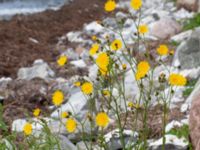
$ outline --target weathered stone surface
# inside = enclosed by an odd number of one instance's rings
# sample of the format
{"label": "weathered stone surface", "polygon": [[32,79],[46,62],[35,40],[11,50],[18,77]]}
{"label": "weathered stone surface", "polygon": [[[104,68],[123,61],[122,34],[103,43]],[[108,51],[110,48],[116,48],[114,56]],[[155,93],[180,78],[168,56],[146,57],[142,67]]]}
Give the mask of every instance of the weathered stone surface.
{"label": "weathered stone surface", "polygon": [[198,9],[198,0],[177,0],[177,7],[180,8],[182,7],[190,11],[197,11]]}
{"label": "weathered stone surface", "polygon": [[193,32],[190,38],[187,40],[181,43],[181,45],[179,45],[176,51],[175,56],[173,62],[173,64],[177,64],[178,61],[181,68],[182,69],[190,69],[195,68],[200,66],[200,33],[200,28],[196,28]]}
{"label": "weathered stone surface", "polygon": [[150,34],[160,39],[165,39],[169,38],[174,35],[180,32],[181,31],[181,27],[175,20],[171,19],[168,17],[161,19],[157,21],[152,24],[152,27],[150,31]]}
{"label": "weathered stone surface", "polygon": [[191,109],[190,110],[189,119],[189,123],[190,135],[192,143],[195,149],[195,150],[199,150],[200,148],[200,79],[197,83],[195,88],[189,97],[186,102],[191,103],[192,103]]}

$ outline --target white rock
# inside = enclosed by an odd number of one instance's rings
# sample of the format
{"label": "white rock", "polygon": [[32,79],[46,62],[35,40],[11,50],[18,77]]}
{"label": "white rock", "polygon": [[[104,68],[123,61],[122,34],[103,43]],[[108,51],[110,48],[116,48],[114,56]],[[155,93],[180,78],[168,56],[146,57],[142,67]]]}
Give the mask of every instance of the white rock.
{"label": "white rock", "polygon": [[185,40],[189,37],[191,36],[192,32],[192,30],[187,30],[189,31],[181,32],[181,33],[176,35],[172,37],[171,38],[170,40],[172,41],[181,42]]}
{"label": "white rock", "polygon": [[179,110],[183,113],[187,112],[188,108],[189,110],[189,105],[185,103],[181,105],[181,110]]}
{"label": "white rock", "polygon": [[173,120],[174,121],[172,121],[166,125],[165,130],[166,133],[170,131],[172,129],[173,129],[177,127],[181,127],[183,124],[181,122]]}
{"label": "white rock", "polygon": [[[176,149],[178,150],[186,150],[188,145],[188,141],[187,143],[185,138],[180,138],[180,139],[174,135],[167,135],[165,136],[166,140],[166,145],[170,145],[174,146],[174,149],[178,148]],[[151,147],[151,150],[158,150],[160,147],[161,149],[162,143],[163,138],[160,138],[160,139],[153,142],[149,144],[149,147]]]}
{"label": "white rock", "polygon": [[84,31],[86,31],[86,33],[91,34],[96,34],[102,32],[103,32],[104,28],[104,27],[99,24],[95,21],[93,22],[92,22],[88,24],[87,23],[84,27]]}
{"label": "white rock", "polygon": [[89,77],[92,81],[96,81],[97,76],[98,72],[98,66],[94,64],[95,65],[90,66],[89,69]]}
{"label": "white rock", "polygon": [[64,104],[59,108],[52,113],[51,116],[52,117],[59,118],[61,114],[61,113],[65,111],[70,112],[74,115],[72,116],[76,116],[77,119],[82,119],[87,110],[87,106],[88,102],[85,96],[82,92],[77,92],[79,93],[76,93],[69,98],[68,102]]}
{"label": "white rock", "polygon": [[36,60],[33,65],[32,67],[22,68],[19,69],[18,74],[18,79],[30,80],[34,78],[40,78],[46,80],[47,80],[55,76],[55,74],[48,65],[48,64],[40,60]]}
{"label": "white rock", "polygon": [[181,27],[176,21],[169,18],[165,18],[163,19],[159,19],[161,20],[157,21],[150,25],[150,34],[158,38],[163,39],[169,38],[174,35],[180,32],[181,31]]}
{"label": "white rock", "polygon": [[72,61],[69,63],[77,67],[78,68],[85,68],[87,66],[85,62],[81,59],[79,60]]}
{"label": "white rock", "polygon": [[81,36],[82,32],[78,31],[76,32],[71,32],[67,33],[67,36],[66,34],[68,41],[73,42],[77,42],[78,43],[84,41],[82,37]]}

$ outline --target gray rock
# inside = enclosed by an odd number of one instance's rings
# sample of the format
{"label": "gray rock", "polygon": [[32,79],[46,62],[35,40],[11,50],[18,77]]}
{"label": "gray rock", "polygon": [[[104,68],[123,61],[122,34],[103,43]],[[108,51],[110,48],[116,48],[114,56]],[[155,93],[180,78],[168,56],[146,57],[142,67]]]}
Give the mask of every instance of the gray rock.
{"label": "gray rock", "polygon": [[160,20],[153,23],[151,28],[150,29],[150,34],[160,39],[164,39],[169,38],[174,35],[180,32],[181,30],[181,26],[174,20],[169,18],[169,17],[165,17],[167,18],[161,19]]}
{"label": "gray rock", "polygon": [[74,115],[72,116],[76,116],[76,118],[81,120],[81,118],[83,118],[87,110],[87,106],[88,102],[85,96],[82,92],[78,92],[76,93],[69,98],[68,102],[64,104],[59,108],[54,111],[51,115],[51,117],[58,118],[60,117],[61,113],[61,112],[68,111],[66,112],[70,112]]}
{"label": "gray rock", "polygon": [[200,33],[200,28],[196,28],[193,32],[190,38],[187,40],[181,43],[181,45],[179,45],[176,51],[175,56],[173,62],[174,65],[176,65],[178,61],[180,63],[181,69],[190,69],[195,68],[200,66]]}
{"label": "gray rock", "polygon": [[66,137],[62,135],[57,136],[59,137],[60,144],[61,148],[61,150],[77,150],[76,146]]}
{"label": "gray rock", "polygon": [[[165,135],[166,140],[165,149],[168,150],[187,150],[188,146],[188,142],[186,142],[185,138],[180,138],[180,139],[174,135]],[[162,150],[162,138],[159,139],[155,141],[150,143],[149,146],[149,150]]]}
{"label": "gray rock", "polygon": [[[121,149],[123,148],[120,140],[119,129],[116,129],[108,133],[104,136],[106,142],[109,150],[116,150]],[[130,130],[124,130],[123,132],[125,143],[127,148],[131,146],[132,145],[134,145],[138,138],[138,133],[136,132],[134,132]]]}
{"label": "gray rock", "polygon": [[22,68],[19,69],[18,74],[18,79],[30,80],[36,78],[40,78],[45,80],[49,80],[51,78],[55,76],[55,74],[48,65],[47,63],[42,60],[36,60],[33,65],[32,67]]}

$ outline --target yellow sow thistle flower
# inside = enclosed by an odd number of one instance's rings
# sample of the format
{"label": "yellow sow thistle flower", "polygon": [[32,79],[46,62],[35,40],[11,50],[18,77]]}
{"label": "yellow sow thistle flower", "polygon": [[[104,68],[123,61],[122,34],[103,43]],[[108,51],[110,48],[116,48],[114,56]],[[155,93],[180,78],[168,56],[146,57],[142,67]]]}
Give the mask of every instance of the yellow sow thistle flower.
{"label": "yellow sow thistle flower", "polygon": [[107,67],[109,64],[109,57],[106,52],[103,52],[99,54],[96,60],[96,63],[99,68],[102,68],[103,71],[106,67],[107,69]]}
{"label": "yellow sow thistle flower", "polygon": [[112,42],[110,48],[111,46],[111,50],[115,50],[116,51],[122,48],[122,44],[121,40],[117,39]]}
{"label": "yellow sow thistle flower", "polygon": [[82,92],[87,95],[91,94],[93,91],[93,87],[92,83],[88,82],[85,82],[81,87]]}
{"label": "yellow sow thistle flower", "polygon": [[103,95],[106,96],[110,96],[110,91],[108,90],[103,90]]}
{"label": "yellow sow thistle flower", "polygon": [[99,47],[99,44],[95,43],[97,44],[93,44],[89,52],[90,55],[92,56],[96,54],[99,49],[100,45]]}
{"label": "yellow sow thistle flower", "polygon": [[187,82],[187,79],[183,76],[182,75],[173,73],[173,75],[172,73],[169,77],[169,84],[173,86],[185,86]]}
{"label": "yellow sow thistle flower", "polygon": [[69,117],[69,113],[67,112],[62,112],[61,117],[62,118],[68,118]]}
{"label": "yellow sow thistle flower", "polygon": [[35,108],[37,109],[34,109],[33,114],[36,118],[37,117],[40,115],[41,110],[39,108]]}
{"label": "yellow sow thistle flower", "polygon": [[80,87],[81,83],[78,81],[74,83],[75,86]]}
{"label": "yellow sow thistle flower", "polygon": [[105,11],[110,12],[114,10],[115,10],[116,6],[116,4],[114,0],[109,0],[105,3],[104,7]]}
{"label": "yellow sow thistle flower", "polygon": [[58,90],[54,92],[52,96],[52,101],[55,106],[58,106],[62,104],[64,100],[64,95],[62,91]]}
{"label": "yellow sow thistle flower", "polygon": [[131,0],[131,7],[135,10],[139,10],[141,8],[142,4],[142,0]]}
{"label": "yellow sow thistle flower", "polygon": [[148,32],[149,31],[147,25],[143,24],[145,25],[140,25],[138,29],[138,31],[140,34],[144,34]]}
{"label": "yellow sow thistle flower", "polygon": [[23,130],[24,134],[28,136],[28,135],[32,134],[32,125],[30,123],[26,123],[23,128]]}
{"label": "yellow sow thistle flower", "polygon": [[66,128],[69,133],[71,133],[75,132],[76,128],[77,128],[77,124],[75,120],[71,118],[69,118],[66,122]]}
{"label": "yellow sow thistle flower", "polygon": [[97,39],[97,38],[94,34],[92,37],[93,42],[94,41],[98,40]]}
{"label": "yellow sow thistle flower", "polygon": [[150,69],[150,66],[148,62],[146,61],[141,61],[137,66],[137,70],[143,72],[147,73]]}
{"label": "yellow sow thistle flower", "polygon": [[136,80],[140,80],[141,78],[145,77],[145,76],[148,72],[150,70],[150,66],[148,62],[146,61],[141,61],[137,66],[137,70],[135,76]]}
{"label": "yellow sow thistle flower", "polygon": [[107,114],[103,112],[99,112],[101,113],[98,113],[95,120],[96,120],[97,127],[98,126],[104,128],[108,125],[109,121],[109,118]]}
{"label": "yellow sow thistle flower", "polygon": [[167,46],[165,45],[160,45],[157,49],[157,53],[162,56],[167,55],[169,51]]}
{"label": "yellow sow thistle flower", "polygon": [[64,66],[67,62],[68,59],[67,56],[63,55],[62,56],[61,55],[57,61],[57,64],[60,66]]}
{"label": "yellow sow thistle flower", "polygon": [[125,70],[127,69],[127,65],[126,64],[122,64],[122,69]]}

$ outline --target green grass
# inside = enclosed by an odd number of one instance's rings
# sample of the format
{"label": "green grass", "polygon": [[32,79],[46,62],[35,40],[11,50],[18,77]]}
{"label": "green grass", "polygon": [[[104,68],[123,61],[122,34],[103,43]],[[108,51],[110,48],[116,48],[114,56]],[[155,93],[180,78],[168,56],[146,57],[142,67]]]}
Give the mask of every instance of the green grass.
{"label": "green grass", "polygon": [[197,13],[194,17],[184,22],[184,25],[183,30],[186,30],[184,31],[188,30],[193,29],[200,26],[200,13]]}
{"label": "green grass", "polygon": [[189,80],[186,86],[186,88],[183,92],[183,96],[186,97],[187,97],[191,94],[194,89],[195,85],[198,80],[196,79],[192,79],[194,80]]}
{"label": "green grass", "polygon": [[189,136],[189,126],[185,124],[181,127],[179,127],[171,129],[167,134],[171,134],[177,136],[179,138],[185,138],[188,143],[189,143],[188,148],[188,150],[192,150],[192,144],[190,143]]}

